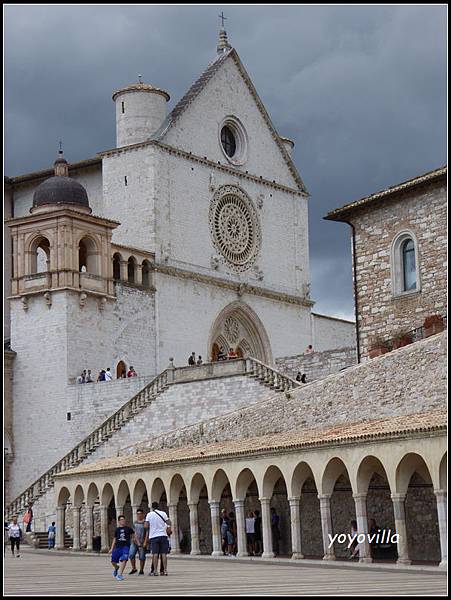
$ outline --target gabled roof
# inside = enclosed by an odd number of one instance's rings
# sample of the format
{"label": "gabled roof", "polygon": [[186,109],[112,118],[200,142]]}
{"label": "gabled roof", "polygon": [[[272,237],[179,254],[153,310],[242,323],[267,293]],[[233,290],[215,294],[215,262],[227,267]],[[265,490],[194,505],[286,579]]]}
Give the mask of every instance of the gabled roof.
{"label": "gabled roof", "polygon": [[363,206],[369,205],[388,198],[397,197],[402,193],[409,191],[421,185],[427,184],[434,181],[447,178],[447,166],[442,167],[434,170],[378,192],[350,203],[340,208],[335,209],[327,214],[323,219],[340,221],[345,217]]}
{"label": "gabled roof", "polygon": [[235,49],[231,49],[219,54],[215,60],[209,64],[200,76],[191,86],[168,115],[162,125],[151,138],[153,140],[162,141],[166,134],[175,124],[180,116],[195,99],[229,57],[234,61],[243,78],[261,113],[291,173],[295,180],[300,191],[308,195],[308,192],[302,179],[294,163],[279,136],[258,94]]}

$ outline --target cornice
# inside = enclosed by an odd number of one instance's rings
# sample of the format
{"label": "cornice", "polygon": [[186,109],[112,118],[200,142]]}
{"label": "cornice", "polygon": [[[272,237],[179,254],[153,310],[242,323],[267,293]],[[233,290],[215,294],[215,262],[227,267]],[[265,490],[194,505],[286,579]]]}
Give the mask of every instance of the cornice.
{"label": "cornice", "polygon": [[240,296],[246,294],[258,296],[291,304],[300,305],[310,307],[314,305],[313,301],[297,296],[275,291],[269,289],[251,285],[246,283],[238,283],[225,279],[182,269],[160,263],[155,263],[155,272],[186,280],[191,280],[236,292]]}
{"label": "cornice", "polygon": [[109,150],[98,154],[101,156],[110,156],[135,149],[151,146],[157,147],[170,154],[178,156],[190,161],[206,165],[211,168],[228,174],[264,185],[273,189],[276,189],[294,195],[307,198],[309,197],[308,193],[266,179],[261,176],[254,175],[240,170],[228,165],[215,162],[205,157],[199,156],[167,144],[157,140],[148,140],[148,141]]}

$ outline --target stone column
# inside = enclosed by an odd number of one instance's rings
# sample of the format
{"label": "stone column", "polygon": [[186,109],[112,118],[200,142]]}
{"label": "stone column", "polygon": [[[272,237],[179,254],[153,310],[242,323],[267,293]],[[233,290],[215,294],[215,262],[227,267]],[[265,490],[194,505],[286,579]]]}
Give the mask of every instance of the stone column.
{"label": "stone column", "polygon": [[292,559],[303,559],[304,557],[301,550],[301,531],[300,508],[300,497],[289,497],[290,511],[291,528],[292,550]]}
{"label": "stone column", "polygon": [[436,495],[438,519],[439,525],[440,540],[441,552],[441,558],[440,567],[447,567],[447,494],[446,490],[440,489],[438,490],[434,490],[434,494]]}
{"label": "stone column", "polygon": [[171,542],[171,554],[180,554],[180,544],[178,522],[177,503],[172,503],[168,505],[169,517],[171,524],[172,531]]}
{"label": "stone column", "polygon": [[85,508],[86,508],[86,530],[87,542],[86,551],[93,551],[93,533],[94,529],[93,516],[93,506],[87,504]]}
{"label": "stone column", "polygon": [[330,503],[331,494],[326,494],[320,495],[319,493],[318,498],[320,502],[321,522],[322,526],[323,543],[324,553],[323,560],[336,560],[333,545],[329,548],[330,540],[329,535],[333,537]]}
{"label": "stone column", "polygon": [[261,507],[262,513],[262,523],[263,545],[263,551],[262,558],[271,558],[275,556],[273,551],[272,542],[271,522],[270,505],[271,498],[260,498]]}
{"label": "stone column", "polygon": [[191,555],[199,555],[200,553],[199,539],[198,522],[198,518],[197,503],[189,503],[188,505],[190,513],[190,522],[191,544]]}
{"label": "stone column", "polygon": [[137,263],[136,265],[135,274],[135,283],[141,285],[142,285],[142,265]]}
{"label": "stone column", "polygon": [[359,494],[354,494],[353,496],[355,503],[357,526],[358,534],[364,534],[365,538],[363,542],[359,543],[359,562],[371,563],[372,561],[370,546],[368,540],[367,498],[367,493],[361,493]]}
{"label": "stone column", "polygon": [[56,530],[55,549],[60,550],[64,549],[64,542],[65,520],[65,506],[57,506],[56,511]]}
{"label": "stone column", "polygon": [[212,539],[213,549],[212,556],[222,556],[223,553],[221,547],[220,520],[220,511],[219,513],[220,501],[209,501],[211,516]]}
{"label": "stone column", "polygon": [[405,564],[410,565],[411,561],[409,558],[407,537],[407,533],[405,513],[405,501],[406,495],[397,493],[390,495],[393,503],[396,533],[399,535],[398,546],[398,557],[397,564],[403,565]]}
{"label": "stone column", "polygon": [[120,279],[123,281],[128,281],[128,261],[122,260],[120,262]]}
{"label": "stone column", "polygon": [[73,521],[73,544],[72,549],[77,551],[80,550],[80,507],[75,507],[75,505],[72,509]]}
{"label": "stone column", "polygon": [[116,518],[116,526],[118,526],[118,518],[119,516],[124,514],[124,506],[115,506]]}
{"label": "stone column", "polygon": [[237,536],[237,556],[240,557],[244,556],[248,556],[246,535],[245,528],[245,519],[244,504],[244,500],[234,500],[235,512],[236,516]]}
{"label": "stone column", "polygon": [[110,548],[109,544],[108,521],[108,506],[102,505],[99,507],[100,511],[100,518],[101,524],[100,522],[101,532],[101,553],[108,553]]}

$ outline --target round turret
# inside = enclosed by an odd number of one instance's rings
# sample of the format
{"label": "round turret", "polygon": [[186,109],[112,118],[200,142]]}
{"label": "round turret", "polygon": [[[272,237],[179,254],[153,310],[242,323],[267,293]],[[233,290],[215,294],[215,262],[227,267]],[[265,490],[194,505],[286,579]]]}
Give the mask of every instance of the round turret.
{"label": "round turret", "polygon": [[123,88],[114,92],[112,98],[116,105],[116,128],[117,148],[146,141],[160,128],[167,114],[167,103],[171,97],[165,90],[140,82]]}

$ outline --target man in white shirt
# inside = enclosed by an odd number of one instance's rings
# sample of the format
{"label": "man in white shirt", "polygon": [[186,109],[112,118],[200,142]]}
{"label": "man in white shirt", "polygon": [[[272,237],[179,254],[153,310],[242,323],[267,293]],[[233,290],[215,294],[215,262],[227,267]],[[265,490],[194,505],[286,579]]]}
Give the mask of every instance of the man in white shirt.
{"label": "man in white shirt", "polygon": [[111,381],[112,379],[112,374],[109,367],[106,371],[105,374],[105,381]]}
{"label": "man in white shirt", "polygon": [[147,514],[145,526],[147,533],[146,537],[149,541],[150,547],[150,551],[152,555],[153,573],[148,574],[158,576],[157,563],[158,565],[158,556],[161,555],[164,572],[161,574],[167,575],[167,556],[169,549],[169,541],[168,537],[171,532],[170,527],[171,523],[166,513],[158,509],[158,502],[153,502],[151,511]]}

